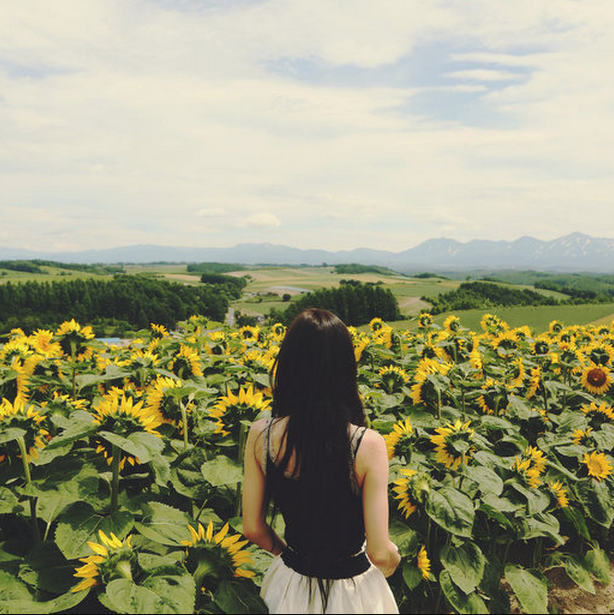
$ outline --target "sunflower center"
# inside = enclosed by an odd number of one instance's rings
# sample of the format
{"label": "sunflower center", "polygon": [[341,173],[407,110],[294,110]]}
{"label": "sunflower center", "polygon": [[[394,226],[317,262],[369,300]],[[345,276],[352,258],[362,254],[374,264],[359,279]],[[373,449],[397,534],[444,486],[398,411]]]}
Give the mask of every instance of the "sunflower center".
{"label": "sunflower center", "polygon": [[606,373],[602,369],[598,368],[593,368],[588,372],[587,377],[587,382],[591,385],[597,387],[601,387],[606,383],[607,379]]}

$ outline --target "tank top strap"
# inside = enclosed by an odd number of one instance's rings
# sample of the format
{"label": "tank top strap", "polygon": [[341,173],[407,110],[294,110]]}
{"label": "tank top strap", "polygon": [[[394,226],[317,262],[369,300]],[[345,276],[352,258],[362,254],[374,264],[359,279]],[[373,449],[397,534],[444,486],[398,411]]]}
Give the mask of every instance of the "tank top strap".
{"label": "tank top strap", "polygon": [[360,492],[355,470],[355,461],[358,450],[367,429],[367,427],[363,426],[361,427],[357,427],[353,432],[350,438],[350,479],[352,491],[356,494]]}
{"label": "tank top strap", "polygon": [[272,418],[268,420],[263,432],[265,435],[265,440],[262,447],[261,458],[261,468],[266,476],[269,461],[270,457],[270,434],[273,420]]}

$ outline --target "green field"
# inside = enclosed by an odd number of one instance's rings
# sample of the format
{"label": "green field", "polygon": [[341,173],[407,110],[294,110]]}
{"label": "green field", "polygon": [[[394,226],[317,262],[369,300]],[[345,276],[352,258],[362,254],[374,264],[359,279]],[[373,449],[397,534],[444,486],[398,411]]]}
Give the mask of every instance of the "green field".
{"label": "green field", "polygon": [[[254,316],[266,316],[272,308],[282,310],[289,304],[282,300],[283,294],[289,294],[291,302],[303,293],[323,288],[338,287],[342,279],[352,279],[362,282],[380,283],[394,294],[406,319],[392,324],[398,328],[413,328],[417,326],[416,316],[422,309],[428,309],[429,304],[420,298],[424,296],[434,296],[456,289],[463,281],[437,277],[427,278],[413,278],[398,274],[374,273],[342,274],[336,273],[334,267],[254,266],[228,274],[239,277],[249,276],[243,299],[233,303],[233,307],[244,314]],[[552,320],[557,319],[566,324],[610,324],[614,316],[614,303],[596,304],[475,309],[456,312],[463,326],[476,331],[480,330],[480,321],[484,313],[494,313],[514,327],[526,324],[537,332],[545,331]],[[12,282],[68,280],[75,279],[111,277],[111,274],[76,271],[50,266],[40,266],[46,273],[40,274],[0,269],[0,283]],[[192,285],[200,283],[200,274],[187,271],[187,264],[160,264],[125,264],[124,269],[127,274],[149,275],[164,278],[170,281]],[[565,295],[554,291],[535,289],[528,283],[526,275],[517,277],[520,284],[513,284],[511,276],[500,283],[519,289],[529,289],[563,300]],[[434,321],[441,324],[449,314],[440,314]]]}

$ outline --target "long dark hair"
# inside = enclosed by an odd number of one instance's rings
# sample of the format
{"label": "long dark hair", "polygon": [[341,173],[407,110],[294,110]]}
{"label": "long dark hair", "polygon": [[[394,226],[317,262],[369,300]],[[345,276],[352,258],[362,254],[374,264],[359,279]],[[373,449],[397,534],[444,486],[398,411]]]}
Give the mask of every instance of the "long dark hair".
{"label": "long dark hair", "polygon": [[284,437],[285,450],[278,466],[285,471],[294,453],[295,459],[293,474],[300,474],[304,483],[320,482],[323,475],[329,475],[331,463],[339,463],[347,469],[350,459],[348,424],[364,425],[365,419],[363,407],[357,387],[357,369],[352,338],[346,326],[336,315],[323,309],[311,308],[300,313],[288,328],[272,371],[273,404],[272,413],[274,418],[289,417]]}

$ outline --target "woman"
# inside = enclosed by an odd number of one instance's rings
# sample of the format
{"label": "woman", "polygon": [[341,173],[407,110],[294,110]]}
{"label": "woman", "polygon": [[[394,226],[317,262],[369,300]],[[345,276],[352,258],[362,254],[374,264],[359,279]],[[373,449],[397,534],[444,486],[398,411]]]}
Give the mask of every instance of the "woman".
{"label": "woman", "polygon": [[[399,612],[385,577],[394,572],[400,560],[397,548],[388,537],[388,458],[384,440],[377,432],[364,427],[365,417],[357,386],[357,372],[352,341],[347,326],[331,312],[310,308],[298,315],[286,333],[273,370],[273,418],[258,421],[251,427],[246,445],[243,499],[243,533],[253,542],[276,555],[263,580],[261,595],[272,613],[384,613]],[[285,541],[266,521],[266,509],[271,498],[285,520]]]}

